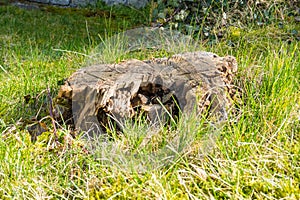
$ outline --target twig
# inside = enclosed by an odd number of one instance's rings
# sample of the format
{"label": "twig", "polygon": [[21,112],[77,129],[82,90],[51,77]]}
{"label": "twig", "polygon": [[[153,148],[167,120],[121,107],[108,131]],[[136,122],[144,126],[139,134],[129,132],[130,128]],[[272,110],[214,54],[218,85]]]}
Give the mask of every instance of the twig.
{"label": "twig", "polygon": [[87,54],[86,54],[74,51],[67,50],[61,49],[52,48],[53,52],[54,51],[64,52],[71,53],[84,56],[87,57],[91,57]]}
{"label": "twig", "polygon": [[51,119],[54,131],[53,129],[53,133],[55,138],[56,143],[58,140],[57,131],[55,122],[53,112],[53,103],[52,98],[50,92],[49,86],[47,86],[47,92],[50,106],[49,104],[49,112]]}

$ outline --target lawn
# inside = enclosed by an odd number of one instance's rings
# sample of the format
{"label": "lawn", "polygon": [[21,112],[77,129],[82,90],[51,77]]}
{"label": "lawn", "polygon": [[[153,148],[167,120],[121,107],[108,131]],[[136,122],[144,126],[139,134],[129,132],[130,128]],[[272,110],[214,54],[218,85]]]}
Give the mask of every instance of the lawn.
{"label": "lawn", "polygon": [[[48,88],[52,97],[56,95],[62,80],[88,63],[91,54],[104,39],[121,31],[149,24],[149,14],[147,9],[140,11],[128,8],[68,9],[45,7],[40,10],[28,10],[6,5],[0,6],[0,199],[171,199],[300,199],[300,66],[299,43],[300,24],[293,17],[287,15],[280,21],[275,20],[265,25],[250,24],[234,28],[229,28],[223,38],[213,43],[207,40],[195,39],[198,45],[197,50],[211,51],[221,56],[230,55],[236,56],[239,66],[236,82],[242,92],[241,103],[237,104],[239,115],[233,115],[221,125],[215,126],[204,118],[191,115],[188,119],[182,119],[172,128],[162,127],[160,134],[153,136],[147,144],[143,142],[151,128],[146,123],[138,122],[126,126],[121,136],[110,130],[111,140],[98,140],[92,145],[84,139],[72,137],[73,131],[66,125],[59,126],[57,132],[59,142],[54,142],[54,132],[48,112],[49,107]],[[115,62],[130,58],[146,59],[154,57],[170,55],[175,52],[145,50],[137,52],[114,55]],[[49,130],[40,135],[36,142],[32,142],[26,126],[36,120],[41,120]],[[109,60],[112,50],[101,56],[109,63],[113,60]],[[194,50],[194,46],[184,46],[184,51]]]}

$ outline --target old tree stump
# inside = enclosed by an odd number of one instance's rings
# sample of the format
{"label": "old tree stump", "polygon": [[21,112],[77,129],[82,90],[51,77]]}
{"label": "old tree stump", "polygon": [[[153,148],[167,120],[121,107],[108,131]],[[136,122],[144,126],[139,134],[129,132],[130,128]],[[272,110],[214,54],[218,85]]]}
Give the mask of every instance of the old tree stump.
{"label": "old tree stump", "polygon": [[58,95],[55,100],[56,104],[55,108],[57,116],[62,116],[68,123],[68,119],[79,130],[84,131],[88,134],[100,134],[105,132],[110,123],[114,123],[117,128],[121,130],[125,120],[135,118],[143,115],[150,124],[167,123],[167,118],[179,119],[181,113],[187,115],[195,111],[200,114],[207,113],[219,120],[227,119],[227,114],[233,103],[232,97],[236,94],[233,84],[233,78],[236,71],[237,73],[237,63],[235,58],[231,56],[220,57],[215,54],[207,52],[188,52],[190,53],[177,54],[169,58],[160,58],[146,61],[134,60],[130,60],[115,64],[105,64],[95,65],[80,69],[71,76],[61,88]]}

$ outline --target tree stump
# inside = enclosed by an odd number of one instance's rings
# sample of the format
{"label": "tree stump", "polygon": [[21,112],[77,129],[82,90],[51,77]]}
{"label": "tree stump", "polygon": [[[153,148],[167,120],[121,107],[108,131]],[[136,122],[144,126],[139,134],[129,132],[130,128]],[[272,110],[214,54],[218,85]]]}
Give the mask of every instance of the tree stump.
{"label": "tree stump", "polygon": [[237,71],[237,63],[235,58],[231,56],[220,57],[213,53],[207,52],[188,52],[190,53],[177,54],[168,58],[159,58],[145,61],[135,60],[130,60],[115,64],[107,64],[93,65],[79,70],[70,77],[61,88],[55,100],[56,104],[56,114],[73,123],[76,129],[83,131],[90,135],[97,134],[101,134],[106,132],[106,128],[113,121],[119,130],[122,130],[124,121],[128,119],[132,119],[142,115],[150,124],[166,123],[168,117],[172,119],[177,119],[182,115],[189,114],[196,111],[198,114],[208,113],[219,121],[227,119],[228,111],[233,102],[232,99],[235,93],[233,82],[234,75]]}

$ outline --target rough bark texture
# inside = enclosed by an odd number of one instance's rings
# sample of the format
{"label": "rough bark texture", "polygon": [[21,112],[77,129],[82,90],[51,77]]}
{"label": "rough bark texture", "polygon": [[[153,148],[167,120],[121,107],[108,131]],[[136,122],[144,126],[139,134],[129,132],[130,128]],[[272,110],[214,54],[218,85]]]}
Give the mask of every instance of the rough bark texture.
{"label": "rough bark texture", "polygon": [[191,53],[178,54],[168,58],[163,58],[144,61],[136,60],[125,61],[117,64],[103,64],[90,66],[79,70],[72,75],[61,88],[56,99],[56,112],[63,116],[65,120],[70,119],[77,129],[84,131],[89,134],[100,134],[105,132],[107,126],[112,122],[121,130],[124,120],[142,115],[147,119],[149,123],[157,124],[162,122],[167,124],[167,118],[171,116],[175,119],[179,117],[179,113],[188,114],[196,110],[199,114],[207,113],[219,120],[227,119],[228,110],[232,105],[232,98],[235,93],[234,86],[232,85],[233,77],[237,69],[237,64],[235,58],[231,56],[224,57],[220,57],[215,54],[207,52],[189,52]]}

